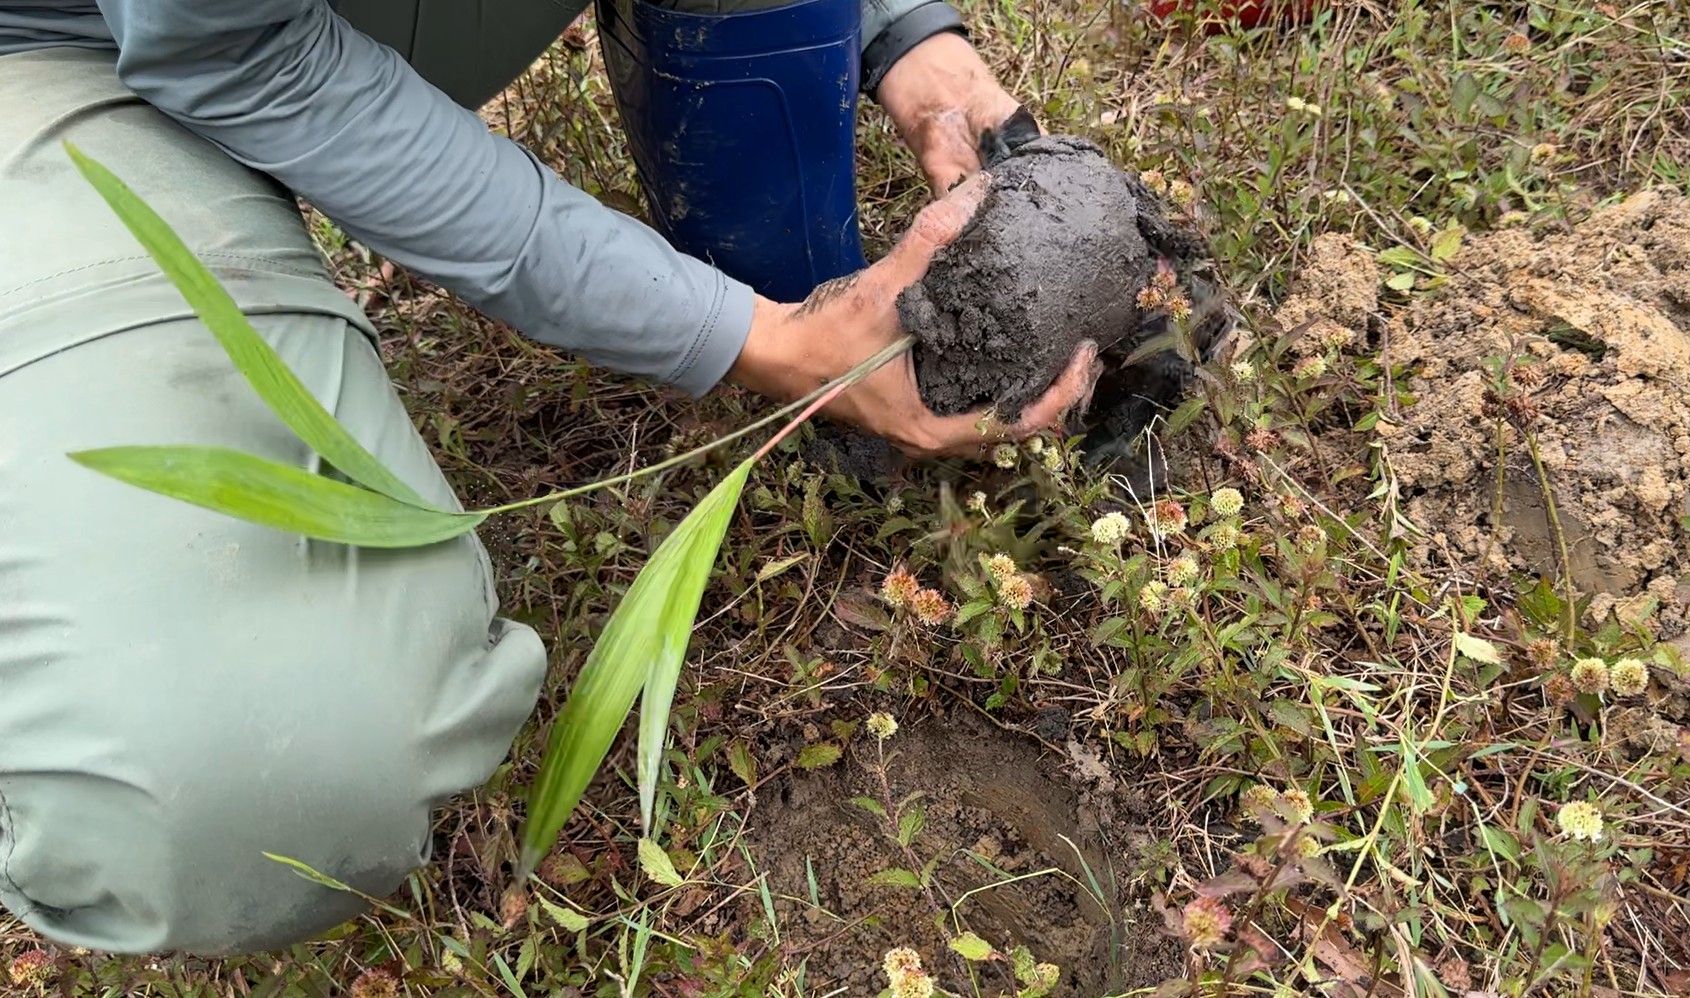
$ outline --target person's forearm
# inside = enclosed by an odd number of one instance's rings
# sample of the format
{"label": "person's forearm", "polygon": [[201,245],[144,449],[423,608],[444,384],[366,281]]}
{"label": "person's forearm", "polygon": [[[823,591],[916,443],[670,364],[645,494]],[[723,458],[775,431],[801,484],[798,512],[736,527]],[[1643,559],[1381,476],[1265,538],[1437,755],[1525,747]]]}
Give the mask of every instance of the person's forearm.
{"label": "person's forearm", "polygon": [[701,394],[715,386],[736,359],[750,325],[753,297],[749,288],[670,248],[656,232],[566,184],[520,145],[489,132],[482,121],[421,79],[397,54],[350,27],[321,0],[100,0],[120,46],[119,71],[126,85],[183,125],[221,147],[237,161],[271,175],[379,253],[438,283],[527,335],[597,363]]}

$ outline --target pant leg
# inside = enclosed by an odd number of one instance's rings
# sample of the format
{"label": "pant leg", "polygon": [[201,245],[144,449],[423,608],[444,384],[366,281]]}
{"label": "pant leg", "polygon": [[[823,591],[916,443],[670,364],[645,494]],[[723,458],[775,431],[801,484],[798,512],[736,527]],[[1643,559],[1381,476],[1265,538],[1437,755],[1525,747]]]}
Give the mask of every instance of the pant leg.
{"label": "pant leg", "polygon": [[544,647],[530,629],[498,618],[486,551],[472,536],[418,550],[370,551],[304,540],[142,491],[80,468],[68,451],[123,444],[222,444],[312,469],[316,461],[257,398],[204,327],[63,154],[65,137],[118,173],[207,261],[304,384],[382,461],[434,502],[456,501],[388,381],[364,317],[330,281],[291,199],[125,93],[106,54],[60,50],[0,57],[0,92],[32,95],[0,109],[0,353],[0,904],[50,940],[106,951],[222,954],[277,949],[327,930],[361,910],[357,898],[310,883],[263,853],[286,855],[380,897],[427,859],[431,809],[491,774],[534,704],[545,667]]}

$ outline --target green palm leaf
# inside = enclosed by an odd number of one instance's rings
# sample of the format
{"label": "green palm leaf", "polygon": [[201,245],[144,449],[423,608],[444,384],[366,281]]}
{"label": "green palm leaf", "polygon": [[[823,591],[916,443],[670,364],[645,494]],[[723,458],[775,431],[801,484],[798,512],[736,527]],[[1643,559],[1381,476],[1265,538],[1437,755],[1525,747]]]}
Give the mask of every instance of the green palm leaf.
{"label": "green palm leaf", "polygon": [[317,453],[350,478],[389,497],[421,508],[439,511],[378,461],[317,401],[269,345],[254,330],[236,302],[158,214],[104,166],[88,157],[67,140],[63,145],[79,169],[174,284],[224,348],[231,360],[271,410]]}
{"label": "green palm leaf", "polygon": [[552,724],[547,751],[529,798],[520,875],[525,877],[546,853],[569,818],[625,720],[637,693],[644,689],[638,763],[642,819],[649,832],[670,707],[700,602],[732,515],[755,457],[740,464],[666,537],[619,604],[594,647],[564,707]]}
{"label": "green palm leaf", "polygon": [[449,539],[475,529],[485,518],[485,513],[455,513],[426,509],[320,475],[227,448],[165,445],[106,448],[73,453],[69,456],[81,465],[137,487],[247,521],[327,541],[382,548],[416,547]]}

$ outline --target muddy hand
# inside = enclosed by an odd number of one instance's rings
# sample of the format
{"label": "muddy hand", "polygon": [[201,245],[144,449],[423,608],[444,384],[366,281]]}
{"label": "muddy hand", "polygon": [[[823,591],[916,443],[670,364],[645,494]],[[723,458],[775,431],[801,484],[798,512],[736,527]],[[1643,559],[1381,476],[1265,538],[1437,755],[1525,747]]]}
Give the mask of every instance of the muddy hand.
{"label": "muddy hand", "polygon": [[[781,400],[797,399],[847,371],[903,336],[897,309],[898,294],[924,277],[934,253],[957,237],[982,202],[990,177],[979,171],[944,198],[926,207],[891,252],[868,268],[820,286],[802,304],[788,305],[758,299],[748,342],[729,375],[734,382]],[[886,439],[910,457],[981,456],[997,443],[1022,439],[1047,429],[1059,429],[1067,413],[1084,402],[1100,370],[1095,343],[1083,342],[1069,366],[1044,397],[1026,407],[1015,426],[989,425],[985,412],[945,417],[936,416],[921,399],[912,354],[905,352],[847,390],[824,411]]]}
{"label": "muddy hand", "polygon": [[1004,129],[1013,119],[1023,131],[1029,125],[1036,136],[1038,127],[1019,102],[1002,87],[969,41],[953,33],[942,33],[924,41],[898,60],[887,72],[874,97],[887,111],[905,142],[915,154],[936,195],[941,195],[958,183],[988,165],[982,153],[982,139],[995,129],[1014,142]]}

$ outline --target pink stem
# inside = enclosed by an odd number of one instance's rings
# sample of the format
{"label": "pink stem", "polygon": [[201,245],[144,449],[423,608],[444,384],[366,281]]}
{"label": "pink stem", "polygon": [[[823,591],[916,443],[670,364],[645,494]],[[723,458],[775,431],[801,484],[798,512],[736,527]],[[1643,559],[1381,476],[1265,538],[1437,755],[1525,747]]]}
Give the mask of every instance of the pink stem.
{"label": "pink stem", "polygon": [[851,383],[841,383],[822,395],[809,405],[759,449],[754,456],[753,460],[759,460],[774,448],[794,430],[817,412],[836,398],[849,387]]}

